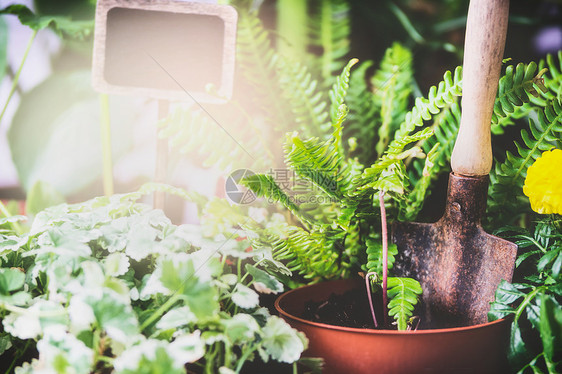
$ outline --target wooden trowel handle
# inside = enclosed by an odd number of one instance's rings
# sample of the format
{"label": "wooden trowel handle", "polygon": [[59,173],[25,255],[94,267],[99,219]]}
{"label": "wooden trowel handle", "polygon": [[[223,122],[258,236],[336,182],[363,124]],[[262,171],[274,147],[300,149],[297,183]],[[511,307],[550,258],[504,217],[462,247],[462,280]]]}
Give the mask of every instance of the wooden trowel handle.
{"label": "wooden trowel handle", "polygon": [[491,133],[490,129],[492,112],[497,90],[506,37],[509,4],[509,0],[470,0],[466,31],[463,67],[463,85],[461,125],[451,158],[452,169],[455,174],[469,176],[480,176],[487,175],[491,169],[492,164]]}

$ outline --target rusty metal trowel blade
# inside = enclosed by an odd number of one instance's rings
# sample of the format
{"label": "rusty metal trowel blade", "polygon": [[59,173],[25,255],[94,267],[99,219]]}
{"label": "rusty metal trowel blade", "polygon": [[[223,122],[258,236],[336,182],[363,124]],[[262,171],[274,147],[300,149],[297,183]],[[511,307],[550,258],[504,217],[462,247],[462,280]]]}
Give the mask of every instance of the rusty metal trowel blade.
{"label": "rusty metal trowel blade", "polygon": [[395,223],[392,228],[392,240],[398,247],[399,257],[395,266],[398,274],[419,280],[423,289],[423,300],[422,323],[428,327],[435,328],[473,325],[486,322],[489,303],[493,300],[496,289],[502,278],[511,282],[517,250],[516,244],[486,233],[481,226],[481,219],[485,211],[489,176],[477,177],[465,177],[450,173],[446,207],[443,217],[437,223]]}

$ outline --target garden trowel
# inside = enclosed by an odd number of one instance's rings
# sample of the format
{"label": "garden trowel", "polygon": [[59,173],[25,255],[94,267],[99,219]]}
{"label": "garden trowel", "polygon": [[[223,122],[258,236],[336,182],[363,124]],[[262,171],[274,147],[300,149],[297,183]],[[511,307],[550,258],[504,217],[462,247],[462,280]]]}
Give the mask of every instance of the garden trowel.
{"label": "garden trowel", "polygon": [[400,256],[397,268],[400,275],[412,277],[420,281],[423,291],[422,325],[433,328],[463,326],[486,323],[490,303],[494,298],[495,291],[502,278],[511,282],[517,249],[515,244],[486,233],[481,226],[481,219],[486,209],[487,192],[492,160],[490,124],[500,73],[506,35],[509,0],[471,0],[468,13],[463,66],[463,87],[461,124],[452,155],[446,206],[443,217],[437,223],[394,223],[392,237],[398,248]]}

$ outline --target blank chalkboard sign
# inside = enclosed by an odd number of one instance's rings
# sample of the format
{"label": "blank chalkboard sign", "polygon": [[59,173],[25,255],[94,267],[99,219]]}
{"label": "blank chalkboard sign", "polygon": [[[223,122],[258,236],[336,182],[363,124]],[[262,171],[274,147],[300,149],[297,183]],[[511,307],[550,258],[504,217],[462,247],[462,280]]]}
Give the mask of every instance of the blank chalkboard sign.
{"label": "blank chalkboard sign", "polygon": [[231,96],[233,84],[236,24],[237,14],[232,7],[213,4],[193,2],[153,0],[100,0],[97,5],[93,68],[93,84],[96,89],[105,93],[130,94],[175,101],[185,101],[194,99],[200,102],[223,102]]}

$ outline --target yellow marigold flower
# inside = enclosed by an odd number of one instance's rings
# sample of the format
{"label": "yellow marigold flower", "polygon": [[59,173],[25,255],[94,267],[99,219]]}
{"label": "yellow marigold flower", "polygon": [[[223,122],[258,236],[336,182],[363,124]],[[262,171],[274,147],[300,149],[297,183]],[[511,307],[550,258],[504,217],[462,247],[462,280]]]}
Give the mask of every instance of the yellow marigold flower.
{"label": "yellow marigold flower", "polygon": [[524,194],[529,197],[532,209],[541,214],[549,214],[553,213],[562,214],[562,150],[558,149],[544,152],[527,170],[527,175],[523,189]]}

